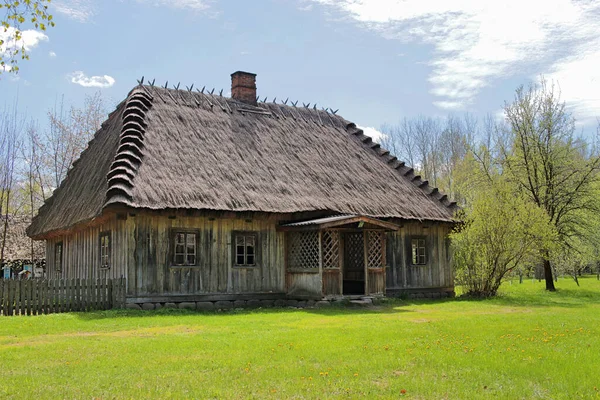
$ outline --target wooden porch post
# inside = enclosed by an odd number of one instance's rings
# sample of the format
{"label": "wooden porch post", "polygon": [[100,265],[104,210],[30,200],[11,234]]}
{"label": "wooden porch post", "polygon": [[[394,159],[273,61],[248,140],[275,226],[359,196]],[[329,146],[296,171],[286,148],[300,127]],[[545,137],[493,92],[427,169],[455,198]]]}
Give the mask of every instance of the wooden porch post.
{"label": "wooden porch post", "polygon": [[322,242],[323,238],[323,231],[319,229],[318,233],[319,265],[319,274],[320,282],[321,296],[322,298],[324,294],[323,291],[323,246]]}
{"label": "wooden porch post", "polygon": [[343,295],[343,284],[344,274],[343,270],[345,261],[344,258],[345,251],[344,250],[344,239],[343,241],[344,236],[341,231],[339,234],[338,241],[339,239],[338,248],[338,253],[339,257],[338,262],[340,272],[339,277],[339,293],[342,297]]}
{"label": "wooden porch post", "polygon": [[363,230],[363,249],[364,261],[365,283],[365,295],[369,295],[369,281],[368,260],[368,239],[367,230]]}

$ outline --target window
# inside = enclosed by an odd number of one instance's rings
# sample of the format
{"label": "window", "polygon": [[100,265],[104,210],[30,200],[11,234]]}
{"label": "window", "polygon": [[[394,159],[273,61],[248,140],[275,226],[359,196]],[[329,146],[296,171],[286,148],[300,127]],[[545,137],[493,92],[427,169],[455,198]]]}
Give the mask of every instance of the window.
{"label": "window", "polygon": [[100,232],[100,268],[106,269],[110,268],[110,258],[111,248],[110,231]]}
{"label": "window", "polygon": [[173,234],[173,265],[182,266],[193,266],[197,265],[197,233],[194,231],[175,231]]}
{"label": "window", "polygon": [[413,265],[425,265],[427,261],[426,258],[426,244],[424,238],[412,238],[411,241],[411,249],[412,261],[411,259]]}
{"label": "window", "polygon": [[257,244],[257,237],[256,233],[248,232],[238,232],[234,233],[235,247],[235,266],[248,267],[253,267],[257,265],[257,256],[256,252]]}
{"label": "window", "polygon": [[63,242],[61,241],[62,242],[58,242],[55,244],[54,255],[54,261],[55,271],[57,272],[61,272],[62,270],[63,258]]}

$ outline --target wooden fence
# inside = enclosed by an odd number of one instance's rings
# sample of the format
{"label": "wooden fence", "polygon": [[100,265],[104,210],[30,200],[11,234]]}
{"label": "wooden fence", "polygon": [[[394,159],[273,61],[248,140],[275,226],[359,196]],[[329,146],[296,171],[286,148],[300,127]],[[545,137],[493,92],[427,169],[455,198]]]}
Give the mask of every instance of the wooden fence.
{"label": "wooden fence", "polygon": [[20,280],[0,280],[0,315],[8,316],[15,315],[34,315],[75,311],[104,310],[116,308],[125,308],[125,278],[109,280],[81,279],[67,279],[45,280],[38,279]]}

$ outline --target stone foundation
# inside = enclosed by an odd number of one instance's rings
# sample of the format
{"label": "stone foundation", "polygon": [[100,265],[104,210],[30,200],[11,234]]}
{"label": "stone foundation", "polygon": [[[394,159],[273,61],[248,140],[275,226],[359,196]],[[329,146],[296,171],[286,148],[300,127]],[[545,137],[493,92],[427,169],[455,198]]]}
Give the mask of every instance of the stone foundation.
{"label": "stone foundation", "polygon": [[455,297],[455,293],[453,288],[444,288],[426,289],[428,288],[420,289],[416,288],[414,289],[389,289],[385,292],[387,297],[391,297],[409,299],[430,299],[451,298]]}
{"label": "stone foundation", "polygon": [[330,306],[331,301],[300,300],[290,299],[289,300],[281,299],[275,300],[236,300],[226,301],[222,300],[218,301],[182,302],[152,303],[127,303],[126,309],[144,310],[153,310],[162,308],[181,309],[186,309],[204,311],[240,309],[246,308],[247,309],[281,307],[302,308],[318,308],[324,306]]}
{"label": "stone foundation", "polygon": [[[385,297],[355,296],[350,298],[342,297],[330,298],[319,300],[277,299],[223,300],[210,300],[197,301],[128,303],[125,308],[139,310],[153,310],[163,308],[196,310],[201,311],[227,310],[234,309],[245,309],[268,308],[276,307],[283,308],[324,308],[334,306],[359,306],[366,307],[380,304],[385,301]],[[413,289],[411,290],[400,290],[389,292],[386,295],[391,298],[423,299],[428,298],[433,299],[448,298],[455,297],[454,290],[423,290]]]}

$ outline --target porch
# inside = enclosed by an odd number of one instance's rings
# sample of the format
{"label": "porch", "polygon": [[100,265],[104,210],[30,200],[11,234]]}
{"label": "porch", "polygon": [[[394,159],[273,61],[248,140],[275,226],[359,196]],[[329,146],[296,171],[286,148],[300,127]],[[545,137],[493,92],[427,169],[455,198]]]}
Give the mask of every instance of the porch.
{"label": "porch", "polygon": [[386,232],[400,229],[397,225],[370,217],[351,215],[338,216],[284,224],[279,229],[286,232],[286,291],[289,296],[312,298],[329,298],[342,296],[356,298],[367,296],[384,296],[386,287],[385,277],[386,257]]}

